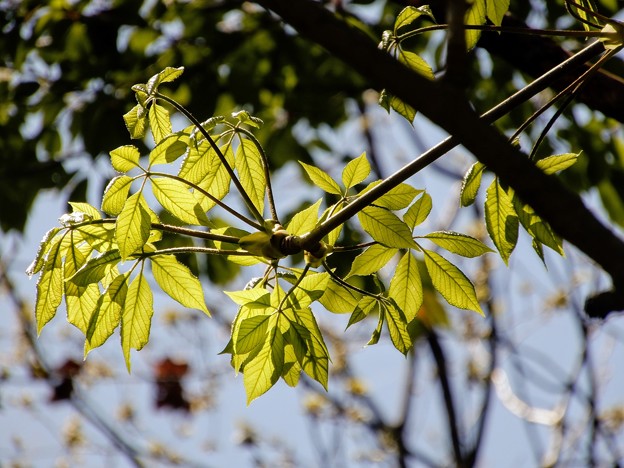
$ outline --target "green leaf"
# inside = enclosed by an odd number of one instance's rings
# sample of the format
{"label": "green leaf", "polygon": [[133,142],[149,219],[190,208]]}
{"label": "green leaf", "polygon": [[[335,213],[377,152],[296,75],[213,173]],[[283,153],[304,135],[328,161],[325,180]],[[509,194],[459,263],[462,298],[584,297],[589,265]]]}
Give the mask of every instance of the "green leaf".
{"label": "green leaf", "polygon": [[106,252],[105,252],[98,256],[90,259],[71,277],[66,279],[79,286],[86,286],[92,283],[97,283],[109,273],[115,264],[119,262],[121,258],[118,250],[116,249]]}
{"label": "green leaf", "polygon": [[153,315],[153,294],[141,268],[141,270],[138,275],[129,285],[121,317],[121,342],[128,372],[131,372],[130,351],[133,348],[140,351],[148,341],[151,324],[151,319]]}
{"label": "green leaf", "polygon": [[122,211],[127,198],[133,179],[126,175],[120,175],[111,180],[105,189],[101,207],[102,210],[112,216],[118,216]]}
{"label": "green leaf", "polygon": [[460,203],[462,207],[469,206],[473,204],[476,198],[481,182],[483,172],[486,166],[479,162],[475,162],[470,168],[464,177],[461,188],[460,197]]}
{"label": "green leaf", "polygon": [[237,334],[233,338],[233,342],[234,352],[238,354],[245,354],[253,351],[264,343],[268,328],[269,320],[273,315],[256,315],[242,320],[237,330]]}
{"label": "green leaf", "polygon": [[302,326],[311,334],[307,342],[307,348],[308,352],[305,356],[304,360],[300,363],[303,370],[307,375],[318,382],[327,390],[328,381],[329,353],[322,334],[319,328],[313,313],[309,308],[306,308],[295,311],[295,315],[298,323]]}
{"label": "green leaf", "polygon": [[382,268],[395,256],[398,251],[396,248],[389,248],[379,244],[375,244],[366,249],[354,259],[350,270],[347,277],[358,275],[359,276],[367,276],[377,272]]}
{"label": "green leaf", "polygon": [[499,26],[502,24],[503,17],[509,8],[510,0],[487,0],[486,4],[487,8],[486,15],[491,20],[494,25]]}
{"label": "green leaf", "polygon": [[435,252],[423,249],[425,257],[425,264],[434,287],[445,299],[448,303],[456,307],[475,311],[481,315],[484,315],[476,296],[474,286],[461,270],[444,258]]}
{"label": "green leaf", "polygon": [[284,353],[284,364],[281,378],[291,387],[296,387],[299,381],[302,369],[298,361],[294,346],[290,342],[290,337],[292,333],[292,329],[289,329],[289,333],[284,335],[285,342]]}
{"label": "green leaf", "polygon": [[164,107],[159,105],[155,102],[149,107],[149,121],[155,143],[158,144],[167,136],[172,132],[172,128],[169,113]]}
{"label": "green leaf", "polygon": [[255,399],[263,394],[271,388],[277,381],[281,375],[284,363],[284,339],[277,326],[277,321],[279,314],[271,315],[267,326],[268,330],[262,347],[256,356],[245,364],[243,371],[245,375],[243,379],[247,396],[247,404],[249,404]]}
{"label": "green leaf", "polygon": [[37,292],[35,312],[37,327],[37,334],[39,335],[42,329],[56,314],[56,312],[62,300],[64,289],[61,244],[61,238],[55,238],[46,257],[37,286]]}
{"label": "green leaf", "polygon": [[[69,280],[65,285],[65,300],[67,308],[67,321],[86,334],[88,329],[89,321],[96,307],[100,294],[99,286],[94,282],[86,286],[79,286]],[[86,262],[85,250],[91,251],[88,245],[81,248],[74,243],[68,249],[65,257],[64,268],[64,277],[68,278],[74,275],[77,270]]]}
{"label": "green leaf", "polygon": [[147,129],[148,116],[144,107],[138,104],[123,116],[124,121],[132,139],[141,139],[145,136]]}
{"label": "green leaf", "polygon": [[371,168],[364,152],[360,156],[350,161],[343,170],[342,175],[342,181],[346,189],[347,190],[355,186],[365,180],[368,176],[370,174]]}
{"label": "green leaf", "polygon": [[560,171],[564,170],[570,167],[576,163],[580,154],[576,153],[564,153],[566,154],[555,155],[551,156],[541,159],[536,162],[537,167],[547,174],[553,174]]}
{"label": "green leaf", "polygon": [[202,287],[200,282],[185,265],[179,263],[174,255],[157,255],[151,257],[152,267],[152,272],[156,281],[159,285],[168,295],[181,304],[186,307],[200,310],[209,316],[211,316],[206,306]]}
{"label": "green leaf", "polygon": [[106,290],[99,298],[93,314],[90,318],[85,340],[84,351],[85,357],[92,350],[102,345],[109,338],[120,323],[122,310],[123,310],[128,289],[128,274],[121,274],[114,277]]}
{"label": "green leaf", "polygon": [[[551,227],[538,216],[529,205],[524,204],[517,195],[513,192],[512,199],[513,206],[520,222],[524,228],[532,237],[534,242],[545,245],[553,250],[563,257],[565,255],[561,238],[555,234]],[[543,258],[542,250],[536,248],[536,252],[541,253],[540,257]]]}
{"label": "green leaf", "polygon": [[150,179],[152,183],[152,190],[155,197],[163,207],[171,214],[185,223],[191,225],[201,225],[208,226],[210,223],[205,213],[200,205],[189,190],[187,185],[183,182],[165,177],[155,177]]}
{"label": "green leaf", "polygon": [[396,96],[393,95],[389,97],[389,106],[398,113],[406,119],[410,124],[413,123],[416,114],[416,110],[410,105],[406,103]]}
{"label": "green leaf", "polygon": [[143,197],[142,192],[137,192],[127,199],[122,210],[117,219],[115,236],[119,249],[119,253],[123,262],[132,254],[140,249],[146,244],[150,234],[151,223],[150,216],[143,207],[141,201]]}
{"label": "green leaf", "polygon": [[396,18],[394,26],[394,31],[397,35],[398,30],[403,27],[407,26],[420,17],[424,15],[429,17],[430,19],[434,20],[433,15],[428,5],[418,7],[408,6],[403,9]]}
{"label": "green leaf", "polygon": [[417,261],[411,251],[407,251],[401,258],[396,268],[389,287],[388,292],[389,297],[393,299],[398,306],[403,312],[407,321],[410,322],[415,319],[423,302],[423,288]]}
{"label": "green leaf", "polygon": [[[209,170],[205,172],[198,184],[201,188],[211,194],[218,199],[222,199],[229,193],[231,178],[225,166],[214,152],[211,156],[212,160]],[[217,204],[215,202],[197,191],[194,194],[195,198],[200,201],[203,210],[208,211]],[[223,155],[230,166],[234,167],[234,154],[230,143],[222,148]]]}
{"label": "green leaf", "polygon": [[[351,316],[347,325],[346,328],[348,328],[354,324],[359,322],[368,316],[373,313],[378,312],[378,308],[379,302],[376,297],[365,295],[367,296],[362,296]],[[381,325],[378,326],[381,332]]]}
{"label": "green leaf", "polygon": [[411,231],[406,224],[399,219],[395,214],[385,209],[372,206],[368,206],[358,213],[358,218],[364,230],[376,241],[388,247],[403,248],[414,248],[417,246],[412,238]]}
{"label": "green leaf", "polygon": [[183,131],[180,132],[170,133],[161,140],[159,142],[149,154],[149,165],[167,164],[175,161],[186,152],[189,144],[189,137],[187,133]]}
{"label": "green leaf", "polygon": [[367,343],[367,346],[371,346],[376,344],[378,343],[381,336],[385,315],[380,311],[379,310],[378,322],[376,327],[371,336],[371,337]]}
{"label": "green leaf", "polygon": [[311,180],[313,184],[317,186],[326,192],[337,195],[343,195],[340,186],[333,180],[329,174],[318,168],[299,161],[299,163],[303,168],[308,176]]}
{"label": "green leaf", "polygon": [[486,193],[485,210],[485,217],[487,230],[491,238],[498,250],[505,264],[508,264],[508,260],[516,245],[518,238],[518,232],[519,222],[510,198],[506,191],[501,186],[496,178],[488,188]]}
{"label": "green leaf", "polygon": [[99,211],[93,206],[87,203],[83,202],[71,202],[70,200],[69,204],[72,208],[72,213],[83,213],[87,215],[92,220],[97,220],[101,219],[101,215]]}
{"label": "green leaf", "polygon": [[354,311],[360,299],[359,294],[339,284],[333,280],[330,280],[323,296],[319,298],[319,302],[330,312],[342,314],[343,313],[350,313]]}
{"label": "green leaf", "polygon": [[301,235],[313,230],[319,221],[318,214],[322,199],[319,199],[317,202],[305,209],[295,214],[286,226],[286,230],[292,235]]}
{"label": "green leaf", "polygon": [[126,145],[117,148],[110,152],[111,162],[114,169],[119,172],[126,173],[139,165],[140,153],[138,149],[133,145]]}
{"label": "green leaf", "polygon": [[392,300],[380,302],[380,307],[383,313],[390,336],[392,342],[396,349],[405,355],[413,346],[412,340],[408,331],[406,318],[402,310]]}
{"label": "green leaf", "polygon": [[452,253],[466,257],[473,258],[484,254],[488,252],[492,252],[494,251],[480,241],[468,235],[450,231],[436,231],[428,234],[422,237],[429,239],[437,245]]}
{"label": "green leaf", "polygon": [[[373,202],[373,205],[391,210],[400,210],[408,207],[415,197],[424,191],[415,188],[410,185],[405,183],[401,183],[383,195]],[[368,185],[360,194],[367,192],[382,182],[378,180]]]}
{"label": "green leaf", "polygon": [[58,227],[54,227],[45,233],[45,234],[40,242],[35,258],[31,264],[30,264],[25,273],[30,277],[31,277],[37,273],[43,268],[45,261],[45,257],[48,252],[53,244],[52,240],[62,229]]}
{"label": "green leaf", "polygon": [[82,239],[89,244],[92,250],[103,251],[112,250],[115,246],[114,240],[115,232],[115,225],[111,223],[107,223],[105,224],[89,224],[73,229],[75,233],[80,235]]}
{"label": "green leaf", "polygon": [[320,299],[325,293],[330,283],[329,273],[324,273],[315,273],[309,274],[299,282],[297,288],[290,294],[289,299],[290,302],[295,309],[302,309],[310,306],[315,301]]}
{"label": "green leaf", "polygon": [[236,169],[239,175],[241,184],[253,203],[261,214],[264,210],[264,202],[266,190],[266,182],[262,157],[257,147],[251,140],[245,139],[241,139],[241,143],[238,147],[235,155]]}
{"label": "green leaf", "polygon": [[436,77],[435,76],[432,69],[426,61],[418,55],[412,52],[406,51],[399,47],[398,60],[409,68],[415,71],[419,74],[424,76],[432,80]]}
{"label": "green leaf", "polygon": [[[465,25],[483,25],[486,21],[486,0],[474,0],[467,10],[465,17]],[[482,32],[478,30],[465,30],[466,38],[466,42],[467,50],[471,50],[476,44]]]}
{"label": "green leaf", "polygon": [[224,291],[232,301],[239,305],[252,309],[261,308],[265,308],[271,306],[270,297],[270,293],[265,289],[259,288],[250,289],[241,291]]}
{"label": "green leaf", "polygon": [[172,68],[174,67],[167,67],[160,72],[149,79],[146,86],[146,92],[151,95],[157,91],[159,85],[167,82],[171,82],[178,78],[184,71],[184,67]]}
{"label": "green leaf", "polygon": [[422,196],[412,204],[403,217],[405,222],[411,231],[417,226],[426,220],[432,209],[432,198],[428,193],[424,192]]}

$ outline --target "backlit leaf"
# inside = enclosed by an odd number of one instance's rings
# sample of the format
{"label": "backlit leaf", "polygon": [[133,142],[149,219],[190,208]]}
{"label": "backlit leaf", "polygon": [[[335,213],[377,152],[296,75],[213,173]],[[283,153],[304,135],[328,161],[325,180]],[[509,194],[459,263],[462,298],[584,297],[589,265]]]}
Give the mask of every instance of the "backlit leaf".
{"label": "backlit leaf", "polygon": [[396,96],[393,95],[389,97],[389,106],[398,113],[406,119],[410,124],[413,123],[414,119],[416,115],[416,110],[410,105],[406,103]]}
{"label": "backlit leaf", "polygon": [[364,230],[376,241],[388,247],[403,248],[415,248],[417,244],[413,241],[411,231],[406,224],[399,219],[396,215],[389,211],[379,207],[369,206],[358,213],[358,218]]}
{"label": "backlit leaf", "polygon": [[270,297],[270,293],[266,289],[260,288],[254,288],[241,291],[224,291],[227,296],[237,304],[249,308],[265,308],[271,306]]}
{"label": "backlit leaf", "polygon": [[[513,194],[512,201],[514,208],[520,222],[526,231],[533,237],[534,241],[547,246],[562,256],[565,255],[561,238],[555,234],[551,227],[538,216],[530,206],[523,203],[517,195]],[[541,253],[540,249],[537,253]]]}
{"label": "backlit leaf", "polygon": [[209,225],[210,223],[205,213],[200,205],[189,190],[187,185],[181,181],[163,177],[155,177],[150,179],[152,183],[152,190],[155,197],[163,207],[171,214],[185,223],[191,225]]}
{"label": "backlit leaf", "polygon": [[[97,283],[92,283],[86,286],[79,286],[69,280],[65,284],[65,300],[67,308],[67,321],[86,334],[88,329],[89,321],[95,309],[100,295],[100,291]],[[65,258],[64,267],[64,277],[69,278],[85,263],[86,259],[85,250],[91,251],[89,246],[78,247],[75,243],[68,248]]]}
{"label": "backlit leaf", "polygon": [[200,281],[191,272],[188,267],[178,262],[174,255],[156,255],[150,257],[152,264],[152,272],[156,281],[159,285],[168,295],[181,304],[186,307],[201,310],[209,316],[211,316],[206,306],[202,287]]}
{"label": "backlit leaf", "polygon": [[464,309],[472,310],[482,315],[484,315],[476,296],[474,286],[461,270],[440,255],[432,251],[423,250],[425,257],[425,264],[434,287],[446,300],[450,304],[456,307]]}
{"label": "backlit leaf", "polygon": [[243,371],[244,373],[243,379],[247,397],[247,404],[249,404],[255,399],[263,394],[271,388],[277,381],[281,375],[284,362],[284,339],[277,326],[278,313],[270,316],[268,323],[268,330],[263,343],[262,347],[256,356],[245,364]]}
{"label": "backlit leaf", "polygon": [[[408,207],[415,197],[424,191],[415,188],[410,185],[405,183],[401,183],[383,195],[373,202],[374,205],[391,210],[400,210]],[[382,182],[378,180],[373,182],[366,187],[360,194],[361,195]]]}
{"label": "backlit leaf", "polygon": [[428,193],[424,192],[421,197],[412,204],[403,217],[406,224],[412,230],[427,219],[432,209],[432,201],[431,197]]}
{"label": "backlit leaf", "polygon": [[79,286],[86,286],[89,284],[98,282],[104,278],[121,258],[118,250],[116,249],[106,252],[105,252],[98,256],[90,259],[71,277],[66,280],[70,281]]}
{"label": "backlit leaf", "polygon": [[327,285],[325,292],[319,301],[328,311],[335,313],[352,313],[355,309],[360,299],[359,294],[342,286],[333,280],[330,280]]}
{"label": "backlit leaf", "polygon": [[428,5],[418,7],[408,6],[403,9],[396,18],[394,26],[395,35],[401,27],[407,26],[420,17],[424,15],[427,16],[433,20],[433,15]]}
{"label": "backlit leaf", "polygon": [[125,261],[129,256],[143,247],[149,238],[151,223],[149,215],[142,206],[141,200],[143,197],[142,192],[137,192],[129,197],[126,201],[123,208],[116,221],[116,231],[115,235],[117,243],[119,247],[119,252],[122,261]]}
{"label": "backlit leaf", "polygon": [[344,185],[347,190],[364,181],[370,173],[371,168],[364,152],[360,156],[350,161],[343,170],[342,175],[342,180]]}
{"label": "backlit leaf", "polygon": [[[350,318],[346,328],[348,328],[354,324],[359,322],[371,314],[378,312],[379,300],[375,297],[367,295],[361,297],[354,310]],[[380,329],[381,331],[381,325],[379,325]]]}
{"label": "backlit leaf", "polygon": [[[474,0],[468,7],[465,17],[465,25],[483,25],[486,21],[486,0]],[[466,45],[468,50],[471,50],[476,44],[482,32],[478,30],[466,30]]]}
{"label": "backlit leaf", "polygon": [[399,49],[398,56],[398,60],[409,68],[415,71],[419,74],[433,80],[435,76],[432,69],[426,61],[421,57],[415,53]]}
{"label": "backlit leaf", "polygon": [[496,178],[488,188],[486,193],[485,210],[485,217],[487,230],[491,238],[498,250],[503,260],[506,264],[517,243],[519,222],[510,198],[506,191],[500,185]]}
{"label": "backlit leaf", "polygon": [[461,206],[465,207],[473,204],[476,198],[481,182],[482,175],[486,165],[476,161],[470,168],[464,177],[461,188],[460,197],[460,202]]}
{"label": "backlit leaf", "polygon": [[396,268],[389,287],[388,292],[389,297],[392,298],[405,315],[407,322],[414,320],[423,302],[423,288],[418,266],[417,261],[410,251],[407,251],[401,258]]}
{"label": "backlit leaf", "polygon": [[237,330],[237,334],[233,338],[234,351],[239,354],[249,353],[264,343],[267,332],[269,320],[272,315],[258,315],[242,320]]}
{"label": "backlit leaf", "polygon": [[316,203],[301,211],[296,213],[287,224],[286,229],[291,235],[301,235],[306,233],[313,229],[319,221],[318,212],[323,199],[319,199]]}
{"label": "backlit leaf", "polygon": [[492,252],[494,251],[480,241],[468,235],[450,231],[436,231],[428,234],[422,237],[429,239],[437,245],[452,253],[471,258],[476,257],[488,252]]}
{"label": "backlit leaf", "polygon": [[124,121],[132,139],[140,139],[144,137],[147,130],[148,116],[144,107],[138,104],[123,116]]}
{"label": "backlit leaf", "polygon": [[326,192],[337,195],[341,195],[342,193],[340,186],[325,172],[317,167],[299,161],[299,163],[303,168],[308,176],[311,180],[313,184],[317,186]]}
{"label": "backlit leaf", "polygon": [[407,328],[407,323],[406,318],[402,310],[391,300],[380,302],[380,306],[385,316],[385,320],[391,340],[396,349],[405,355],[412,348],[413,344]]}
{"label": "backlit leaf", "polygon": [[180,67],[176,68],[172,67],[167,67],[160,72],[149,79],[146,86],[146,92],[151,95],[155,92],[160,84],[173,81],[179,77],[184,71],[184,67]]}
{"label": "backlit leaf", "polygon": [[370,275],[378,271],[382,268],[395,256],[398,251],[396,248],[389,248],[379,244],[375,244],[366,249],[354,259],[350,271],[346,277],[358,275],[363,276]]}
{"label": "backlit leaf", "polygon": [[39,272],[42,268],[45,262],[46,255],[53,244],[51,241],[62,229],[58,227],[54,227],[45,233],[45,234],[40,242],[35,258],[31,264],[30,264],[25,273],[30,277]]}
{"label": "backlit leaf", "polygon": [[301,364],[303,371],[310,377],[317,381],[327,390],[329,361],[329,353],[322,334],[319,328],[313,313],[308,307],[294,312],[297,318],[297,322],[305,328],[310,333],[310,337],[307,341],[308,352],[305,356],[304,360]]}
{"label": "backlit leaf", "polygon": [[509,8],[510,0],[487,0],[486,4],[487,6],[487,17],[491,20],[494,25],[499,26],[502,24],[503,17]]}
{"label": "backlit leaf", "polygon": [[125,175],[120,175],[111,180],[105,189],[101,207],[103,211],[112,216],[118,216],[122,211],[128,195],[133,179]]}
{"label": "backlit leaf", "polygon": [[545,158],[541,159],[536,162],[537,167],[547,174],[553,174],[560,171],[564,170],[570,167],[575,164],[578,159],[579,154],[571,153],[566,153],[564,154],[549,156]]}
{"label": "backlit leaf", "polygon": [[167,136],[172,132],[172,128],[169,113],[164,107],[159,105],[155,102],[153,102],[149,109],[149,121],[155,143],[158,144]]}
{"label": "backlit leaf", "polygon": [[61,238],[55,238],[46,257],[37,286],[37,292],[35,312],[37,327],[37,334],[40,334],[43,327],[46,324],[54,317],[59,306],[62,300],[64,290],[62,260],[61,243]]}
{"label": "backlit leaf", "polygon": [[140,153],[138,149],[133,145],[126,145],[117,148],[110,152],[111,162],[114,169],[119,172],[125,173],[137,167],[139,163]]}
{"label": "backlit leaf", "polygon": [[97,220],[101,219],[101,215],[99,211],[93,206],[87,203],[83,202],[74,202],[70,201],[69,204],[72,208],[72,213],[83,213],[87,215],[92,220]]}
{"label": "backlit leaf", "polygon": [[130,351],[133,348],[137,350],[142,349],[149,340],[149,336],[153,311],[153,295],[147,280],[144,276],[142,268],[138,275],[129,285],[121,317],[121,342],[128,372],[131,370]]}
{"label": "backlit leaf", "polygon": [[243,139],[237,149],[235,157],[236,165],[236,169],[239,175],[241,184],[253,203],[261,214],[264,210],[264,203],[266,188],[266,182],[263,163],[261,155],[255,144],[251,140]]}
{"label": "backlit leaf", "polygon": [[187,151],[189,140],[188,134],[183,131],[181,132],[171,133],[167,135],[161,140],[159,142],[149,154],[149,162],[150,166],[161,164],[167,164],[175,161]]}
{"label": "backlit leaf", "polygon": [[125,302],[128,287],[127,283],[128,277],[128,273],[115,276],[103,294],[99,297],[97,305],[89,321],[84,348],[84,357],[92,350],[102,345],[109,338],[120,323],[121,319],[121,315]]}

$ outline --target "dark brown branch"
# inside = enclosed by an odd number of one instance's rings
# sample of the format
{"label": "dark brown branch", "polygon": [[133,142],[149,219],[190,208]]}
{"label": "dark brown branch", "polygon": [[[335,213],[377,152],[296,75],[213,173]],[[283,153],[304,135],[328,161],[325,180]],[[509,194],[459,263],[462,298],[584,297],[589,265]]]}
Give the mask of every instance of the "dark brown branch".
{"label": "dark brown branch", "polygon": [[585,206],[579,196],[566,189],[557,179],[546,175],[535,167],[523,153],[509,143],[505,137],[481,120],[459,92],[446,84],[429,80],[410,70],[379,49],[367,36],[337,18],[317,3],[309,0],[257,0],[260,4],[274,11],[303,35],[326,48],[331,53],[344,61],[368,79],[372,86],[378,89],[384,88],[410,105],[455,137],[486,166],[498,175],[502,182],[512,187],[520,197],[551,225],[556,232],[590,257],[612,276],[616,296],[624,297],[624,242],[594,216]]}

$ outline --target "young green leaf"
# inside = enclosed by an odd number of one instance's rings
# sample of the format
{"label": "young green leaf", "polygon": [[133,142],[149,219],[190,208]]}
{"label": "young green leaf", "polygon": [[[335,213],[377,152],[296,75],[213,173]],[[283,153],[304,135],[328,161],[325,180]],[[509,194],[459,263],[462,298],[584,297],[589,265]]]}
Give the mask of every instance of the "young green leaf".
{"label": "young green leaf", "polygon": [[350,161],[343,170],[342,175],[342,181],[346,190],[350,189],[365,180],[368,176],[370,174],[371,168],[364,152],[360,156]]}
{"label": "young green leaf", "polygon": [[96,283],[103,279],[121,259],[119,251],[116,249],[106,252],[105,252],[98,256],[90,259],[71,277],[65,280],[70,281],[79,286],[86,286],[92,283]]}
{"label": "young green leaf", "polygon": [[155,197],[163,207],[171,214],[185,223],[191,225],[209,225],[210,223],[205,213],[200,205],[189,190],[187,185],[183,182],[165,177],[154,177],[150,179],[152,183],[152,190]]}
{"label": "young green leaf", "polygon": [[[371,336],[371,337],[367,343],[367,346],[371,346],[377,344],[379,341],[382,332],[385,315],[381,310],[379,310],[378,321],[377,325]],[[377,303],[376,306],[378,305]]]}
{"label": "young green leaf", "polygon": [[452,253],[466,257],[473,258],[484,254],[488,252],[492,252],[494,251],[480,241],[468,235],[450,231],[436,231],[428,234],[422,237],[429,239],[437,245]]}
{"label": "young green leaf", "polygon": [[460,203],[462,207],[470,206],[474,203],[481,183],[482,174],[486,166],[479,162],[475,162],[470,168],[464,177],[461,188],[460,197]]}
{"label": "young green leaf", "polygon": [[403,27],[407,26],[420,17],[424,15],[429,17],[430,19],[434,20],[433,15],[428,5],[418,7],[408,6],[401,10],[395,21],[394,28],[394,32],[396,36],[399,29]]}
{"label": "young green leaf", "polygon": [[358,218],[364,230],[376,241],[388,247],[403,248],[414,248],[417,246],[412,238],[411,231],[406,224],[399,219],[396,215],[389,211],[378,207],[368,206],[358,213]]}
{"label": "young green leaf", "polygon": [[402,310],[391,300],[380,301],[380,308],[384,316],[391,340],[396,349],[405,355],[413,346],[412,340],[408,331],[406,318]]}
{"label": "young green leaf", "polygon": [[446,300],[450,304],[456,307],[475,311],[481,315],[484,315],[476,296],[474,286],[461,270],[444,258],[435,252],[422,249],[425,256],[425,264],[434,287]]}
{"label": "young green leaf", "polygon": [[319,220],[318,217],[318,212],[323,199],[319,199],[317,202],[305,209],[295,214],[286,226],[286,230],[293,235],[301,235],[306,233],[313,229],[317,224]]}
{"label": "young green leaf", "polygon": [[[229,192],[230,188],[231,178],[225,166],[215,154],[211,154],[212,161],[209,169],[203,175],[198,184],[201,188],[212,195],[219,200],[224,198]],[[214,207],[216,203],[198,191],[194,191],[194,196],[200,203],[205,213]],[[234,155],[232,147],[229,143],[222,148],[222,152],[226,160],[232,168],[234,165]]]}
{"label": "young green leaf", "polygon": [[171,163],[175,161],[184,154],[189,146],[189,135],[184,131],[171,133],[162,138],[159,142],[149,154],[149,163],[150,167],[154,165]]}
{"label": "young green leaf", "polygon": [[117,219],[116,224],[116,231],[115,235],[117,243],[119,247],[119,253],[123,262],[132,254],[143,247],[149,238],[151,223],[149,215],[143,207],[141,201],[143,197],[142,192],[137,192],[127,199],[122,210]]}
{"label": "young green leaf", "polygon": [[431,197],[428,193],[424,192],[422,196],[412,204],[405,214],[403,218],[405,222],[411,231],[417,226],[426,220],[432,209],[432,201]]}
{"label": "young green leaf", "polygon": [[327,285],[325,292],[319,299],[324,308],[331,312],[340,314],[345,313],[352,313],[355,309],[360,299],[360,295],[353,291],[344,287],[333,280],[330,280]]}
{"label": "young green leaf", "polygon": [[406,51],[400,48],[399,47],[398,60],[409,68],[415,71],[419,74],[424,76],[432,80],[436,77],[435,76],[432,69],[426,61],[418,55],[412,52]]}
{"label": "young green leaf", "polygon": [[572,153],[566,153],[564,154],[549,156],[545,158],[541,159],[536,162],[537,167],[539,168],[547,174],[553,174],[560,171],[564,170],[570,167],[576,163],[580,154]]}
{"label": "young green leaf", "polygon": [[144,107],[138,104],[123,116],[124,121],[132,139],[141,139],[146,135],[148,120],[148,116]]}
{"label": "young green leaf", "polygon": [[285,341],[284,352],[284,364],[281,376],[285,383],[291,387],[296,387],[299,381],[302,369],[298,361],[294,346],[290,343],[291,337],[290,339],[292,327],[288,333],[283,335]]}
{"label": "young green leaf", "polygon": [[505,264],[508,264],[508,260],[516,245],[518,238],[519,221],[510,198],[506,191],[501,186],[496,178],[488,188],[486,193],[485,210],[485,217],[487,230],[491,238],[498,250]]}
{"label": "young green leaf", "polygon": [[487,8],[486,13],[487,17],[491,20],[494,25],[499,26],[502,24],[503,17],[509,8],[510,0],[487,0],[486,4]]}
{"label": "young green leaf", "polygon": [[371,314],[378,312],[379,300],[375,297],[367,295],[361,297],[354,310],[350,318],[346,328],[348,328],[354,324],[359,322]]}
{"label": "young green leaf", "polygon": [[[417,189],[406,183],[401,183],[374,201],[373,205],[391,210],[400,210],[408,207],[416,196],[424,191]],[[377,180],[368,185],[359,195],[367,192],[380,183],[381,181]]]}
{"label": "young green leaf", "polygon": [[328,381],[329,353],[322,334],[319,328],[313,313],[309,308],[306,308],[295,311],[295,315],[297,319],[297,323],[307,330],[311,336],[306,342],[308,351],[302,363],[300,363],[303,370],[307,375],[317,381],[327,390]]}
{"label": "young green leaf", "polygon": [[31,277],[40,271],[44,265],[46,255],[53,244],[52,240],[62,229],[58,227],[54,227],[45,233],[45,234],[40,242],[35,258],[31,264],[30,264],[25,273],[30,277]]}
{"label": "young green leaf", "polygon": [[102,345],[109,338],[120,323],[128,288],[128,274],[121,274],[114,277],[105,291],[99,298],[95,309],[89,321],[84,348],[84,357],[92,350]]}
{"label": "young green leaf", "polygon": [[159,105],[154,101],[149,110],[149,121],[155,143],[158,144],[167,136],[172,132],[172,128],[169,113],[164,107]]}
{"label": "young green leaf", "polygon": [[302,309],[310,306],[315,301],[320,299],[326,292],[331,282],[330,279],[329,274],[325,272],[326,273],[314,273],[306,275],[306,277],[301,280],[298,285],[290,295],[289,300],[293,308],[298,309]]}
{"label": "young green leaf", "polygon": [[331,176],[322,170],[314,166],[299,161],[299,163],[303,168],[308,176],[311,180],[313,184],[317,186],[326,192],[337,195],[343,195],[340,187],[331,177]]}
{"label": "young green leaf", "polygon": [[149,79],[146,86],[146,92],[151,95],[157,91],[159,85],[167,82],[171,82],[178,78],[184,71],[184,67],[180,67],[176,68],[172,67],[167,67],[160,72]]}
{"label": "young green leaf", "polygon": [[269,323],[269,319],[274,315],[255,315],[241,321],[239,326],[237,329],[237,334],[232,336],[233,342],[234,352],[238,354],[246,354],[251,352],[263,344],[266,337]]}
{"label": "young green leaf", "polygon": [[[545,245],[553,250],[562,256],[565,255],[561,238],[555,234],[551,227],[540,218],[533,210],[530,206],[523,203],[518,196],[514,193],[512,197],[513,208],[518,216],[520,222],[524,228],[533,238],[534,242]],[[539,249],[538,254],[542,251]]]}
{"label": "young green leaf", "polygon": [[152,272],[157,283],[167,294],[185,307],[197,309],[202,311],[209,316],[211,316],[206,306],[202,287],[199,281],[186,266],[178,262],[174,255],[157,255],[151,257],[152,267]]}
{"label": "young green leaf", "polygon": [[389,106],[398,113],[406,119],[410,124],[413,123],[416,114],[416,110],[410,105],[406,103],[399,98],[393,95],[389,96]]}
{"label": "young green leaf", "polygon": [[[486,0],[474,0],[468,7],[465,17],[465,25],[483,25],[486,21]],[[466,42],[467,50],[471,50],[476,44],[482,32],[478,30],[465,30],[466,38]]]}
{"label": "young green leaf", "polygon": [[418,312],[423,302],[423,287],[416,258],[408,250],[401,258],[392,277],[388,291],[388,296],[394,300],[397,305],[403,312],[408,323],[415,319]]}
{"label": "young green leaf", "polygon": [[71,202],[70,200],[69,204],[72,208],[72,214],[77,213],[83,213],[92,220],[97,220],[101,219],[101,215],[99,211],[93,206],[87,203],[83,202]]}
{"label": "young green leaf", "polygon": [[379,244],[376,244],[369,247],[356,257],[353,262],[347,277],[358,275],[359,276],[367,276],[376,272],[382,268],[395,256],[398,251],[396,248],[389,248]]}
{"label": "young green leaf", "polygon": [[139,162],[140,154],[139,150],[133,145],[124,145],[126,146],[121,146],[110,152],[111,162],[112,165],[115,170],[122,173],[128,172],[138,166]]}
{"label": "young green leaf", "polygon": [[37,286],[37,292],[35,312],[37,327],[37,334],[40,334],[43,327],[46,324],[54,317],[63,297],[64,289],[62,261],[61,238],[53,238],[52,244],[45,260]]}
{"label": "young green leaf", "polygon": [[267,183],[265,179],[264,169],[262,157],[257,147],[251,140],[245,139],[241,139],[241,144],[238,146],[235,157],[237,171],[239,175],[241,184],[253,203],[261,214],[264,210],[264,202]]}
{"label": "young green leaf", "polygon": [[[65,300],[67,308],[67,321],[86,334],[88,329],[89,321],[97,305],[100,294],[99,286],[94,282],[86,286],[79,286],[69,280],[65,284]],[[74,242],[68,249],[66,253],[64,265],[64,277],[68,278],[74,275],[77,270],[85,263],[87,258],[84,251],[90,252],[91,248],[87,245],[78,247]]]}
{"label": "young green leaf", "polygon": [[153,295],[147,280],[145,277],[141,267],[141,270],[137,276],[129,285],[121,317],[121,338],[122,348],[125,359],[128,372],[131,372],[130,351],[132,348],[139,350],[143,348],[148,341],[153,313]]}
{"label": "young green leaf", "polygon": [[266,289],[260,288],[255,288],[253,289],[248,289],[241,291],[224,291],[225,293],[231,300],[237,304],[252,309],[271,307],[270,294]]}
{"label": "young green leaf", "polygon": [[101,207],[102,210],[112,216],[118,216],[122,211],[128,195],[133,179],[125,175],[120,175],[111,180],[105,189]]}

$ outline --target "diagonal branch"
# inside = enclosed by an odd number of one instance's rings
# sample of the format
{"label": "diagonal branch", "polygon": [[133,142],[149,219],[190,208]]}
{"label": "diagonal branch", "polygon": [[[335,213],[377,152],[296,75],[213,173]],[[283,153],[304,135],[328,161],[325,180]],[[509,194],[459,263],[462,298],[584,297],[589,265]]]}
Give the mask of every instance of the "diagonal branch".
{"label": "diagonal branch", "polygon": [[577,195],[566,189],[558,179],[546,175],[534,166],[523,153],[507,142],[506,138],[493,128],[481,120],[460,92],[444,83],[429,80],[412,71],[382,51],[365,35],[339,19],[319,4],[310,0],[256,0],[260,4],[272,10],[304,36],[322,46],[366,77],[371,85],[378,89],[384,88],[412,106],[456,138],[466,148],[508,185],[564,238],[573,244],[602,267],[612,278],[615,292],[611,293],[609,304],[617,309],[624,308],[624,242],[596,218]]}

